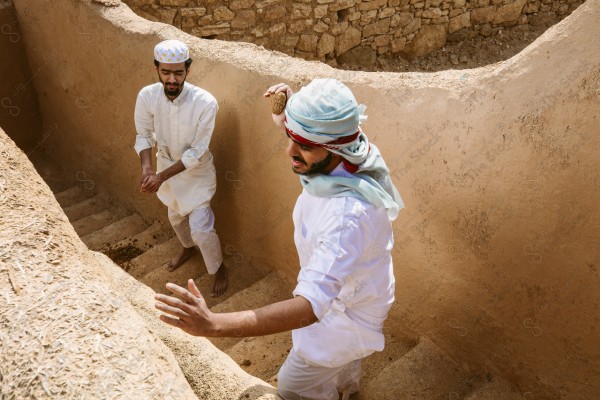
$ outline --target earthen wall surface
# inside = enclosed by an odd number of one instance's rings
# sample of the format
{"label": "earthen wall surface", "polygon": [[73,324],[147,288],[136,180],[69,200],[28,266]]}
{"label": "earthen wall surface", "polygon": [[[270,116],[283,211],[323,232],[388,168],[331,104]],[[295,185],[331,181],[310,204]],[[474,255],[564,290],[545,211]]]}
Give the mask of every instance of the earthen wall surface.
{"label": "earthen wall surface", "polygon": [[155,199],[139,193],[140,162],[133,149],[134,138],[133,111],[138,90],[156,80],[152,62],[152,47],[161,40],[176,37],[189,43],[194,61],[189,81],[211,91],[221,104],[211,147],[217,171],[218,186],[213,205],[225,255],[283,272],[293,279],[298,269],[291,216],[293,206],[302,186],[291,172],[285,152],[285,135],[274,127],[263,93],[267,86],[284,80],[296,88],[316,77],[335,77],[350,85],[358,100],[368,106],[364,130],[383,153],[406,206],[394,224],[395,248],[396,301],[384,329],[415,331],[430,338],[458,361],[504,375],[532,399],[588,399],[598,397],[600,358],[596,334],[600,326],[597,310],[600,303],[598,238],[600,234],[600,169],[596,160],[600,143],[598,128],[600,77],[600,0],[590,0],[516,56],[504,62],[478,69],[427,74],[354,73],[273,53],[250,44],[201,40],[168,25],[145,21],[125,6],[105,7],[97,2],[61,0],[17,0],[15,4],[31,65],[40,65],[44,54],[53,58],[34,80],[46,126],[58,126],[44,145],[67,169],[85,171],[99,191],[150,218],[166,218],[166,209]]}
{"label": "earthen wall surface", "polygon": [[394,54],[410,59],[424,55],[443,46],[448,41],[458,41],[478,36],[490,36],[515,26],[548,24],[560,20],[581,4],[581,0],[336,0],[226,0],[209,2],[184,0],[125,0],[127,4],[140,15],[151,20],[171,24],[198,37],[250,42],[308,60],[316,59],[334,65],[338,63],[368,66],[374,64],[377,55]]}
{"label": "earthen wall surface", "polygon": [[38,69],[30,69],[25,53],[22,35],[19,28],[18,20],[11,2],[0,0],[0,48],[4,56],[0,65],[0,118],[0,125],[24,151],[30,153],[37,150],[43,141],[44,136],[48,132],[42,132],[42,122],[37,101],[37,94],[32,84],[33,76]]}

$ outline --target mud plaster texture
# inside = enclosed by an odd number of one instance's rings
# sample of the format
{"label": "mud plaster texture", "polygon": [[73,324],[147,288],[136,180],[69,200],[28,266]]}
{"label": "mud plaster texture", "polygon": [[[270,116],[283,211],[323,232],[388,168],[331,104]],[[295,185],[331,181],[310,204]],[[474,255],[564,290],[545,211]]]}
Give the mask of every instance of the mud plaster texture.
{"label": "mud plaster texture", "polygon": [[201,40],[167,25],[145,21],[123,6],[107,7],[89,2],[16,0],[15,5],[30,65],[41,65],[45,55],[51,61],[33,80],[46,127],[56,127],[43,146],[67,171],[84,171],[105,196],[116,198],[148,219],[167,215],[157,200],[138,193],[139,161],[132,148],[134,140],[133,109],[138,89],[157,80],[152,68],[152,49],[159,40],[176,37],[189,43],[194,61],[189,81],[210,90],[221,104],[212,146],[218,177],[218,189],[213,204],[225,254],[296,277],[298,262],[292,239],[291,210],[302,187],[287,165],[284,136],[272,124],[268,103],[261,96],[267,86],[284,80],[296,88],[316,77],[335,77],[350,85],[359,101],[368,105],[365,132],[379,145],[406,204],[394,226],[396,244],[394,250],[397,299],[384,329],[401,332],[409,330],[430,338],[456,360],[506,377],[531,399],[596,399],[600,390],[600,356],[597,344],[600,292],[598,241],[600,234],[598,136],[600,53],[600,0],[589,0],[512,59],[479,69],[433,73],[367,73],[339,71],[320,63],[297,60],[247,44]]}
{"label": "mud plaster texture", "polygon": [[39,176],[25,155],[4,132],[0,129],[0,202],[2,209],[0,220],[0,295],[3,301],[0,307],[0,393],[3,399],[44,398],[99,398],[222,399],[228,398],[275,399],[274,390],[263,382],[245,373],[228,357],[219,352],[206,339],[194,338],[173,330],[160,322],[153,306],[153,291],[124,272],[103,255],[88,250],[74,231],[49,188]]}
{"label": "mud plaster texture", "polygon": [[33,74],[30,70],[25,54],[22,37],[19,29],[18,20],[13,6],[10,1],[0,0],[0,46],[3,56],[0,65],[0,74],[3,78],[0,82],[0,125],[15,141],[24,151],[30,153],[38,149],[41,145],[43,135],[42,128],[42,121],[37,102],[37,95],[32,83]]}

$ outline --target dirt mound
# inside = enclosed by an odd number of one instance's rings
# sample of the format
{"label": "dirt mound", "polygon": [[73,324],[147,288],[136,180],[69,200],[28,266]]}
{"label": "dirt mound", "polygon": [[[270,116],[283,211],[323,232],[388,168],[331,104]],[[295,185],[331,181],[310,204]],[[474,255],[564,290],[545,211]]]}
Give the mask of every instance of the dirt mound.
{"label": "dirt mound", "polygon": [[[115,397],[177,399],[195,399],[197,395],[204,399],[245,398],[274,398],[274,390],[263,382],[242,372],[236,364],[221,354],[206,340],[188,337],[161,324],[153,307],[153,292],[123,272],[103,255],[89,251],[80,240],[48,187],[36,172],[28,159],[0,129],[0,204],[2,211],[0,218],[0,295],[3,300],[0,305],[0,396],[7,399],[38,398],[78,398]],[[164,343],[171,344],[185,371],[184,376],[173,353]],[[191,388],[185,377],[193,383],[195,393]]]}

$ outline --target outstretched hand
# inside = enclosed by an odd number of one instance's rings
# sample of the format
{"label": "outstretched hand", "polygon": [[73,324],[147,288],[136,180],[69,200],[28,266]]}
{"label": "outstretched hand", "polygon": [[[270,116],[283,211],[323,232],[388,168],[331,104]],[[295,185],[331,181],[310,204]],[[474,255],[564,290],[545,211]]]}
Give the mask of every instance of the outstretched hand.
{"label": "outstretched hand", "polygon": [[264,97],[269,97],[269,96],[278,92],[285,92],[288,99],[292,96],[293,92],[291,88],[287,84],[283,83],[279,83],[268,88],[266,92],[264,93]]}
{"label": "outstretched hand", "polygon": [[179,328],[191,335],[200,336],[214,336],[214,324],[212,318],[215,315],[209,310],[203,297],[192,279],[188,279],[188,290],[173,283],[167,283],[166,288],[178,297],[174,297],[160,294],[155,295],[156,304],[155,308],[167,314],[160,316],[160,320],[168,324]]}

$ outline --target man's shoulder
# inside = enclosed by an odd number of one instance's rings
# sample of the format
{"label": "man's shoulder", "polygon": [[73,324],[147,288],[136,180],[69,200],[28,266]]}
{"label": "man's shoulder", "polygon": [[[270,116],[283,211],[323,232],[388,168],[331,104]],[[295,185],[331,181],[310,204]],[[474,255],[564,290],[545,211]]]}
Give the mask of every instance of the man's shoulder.
{"label": "man's shoulder", "polygon": [[306,204],[306,207],[313,210],[320,210],[323,218],[332,218],[339,217],[365,219],[369,219],[372,214],[376,213],[377,208],[373,204],[358,198],[351,196],[327,197],[318,197],[309,195],[310,199],[309,202],[317,202],[321,204]]}
{"label": "man's shoulder", "polygon": [[163,85],[159,82],[156,83],[152,84],[151,84],[144,87],[140,90],[139,95],[145,96],[148,95],[153,95],[162,90]]}
{"label": "man's shoulder", "polygon": [[211,93],[204,89],[188,82],[184,84],[188,86],[188,91],[194,100],[205,102],[203,103],[217,104],[217,100]]}

